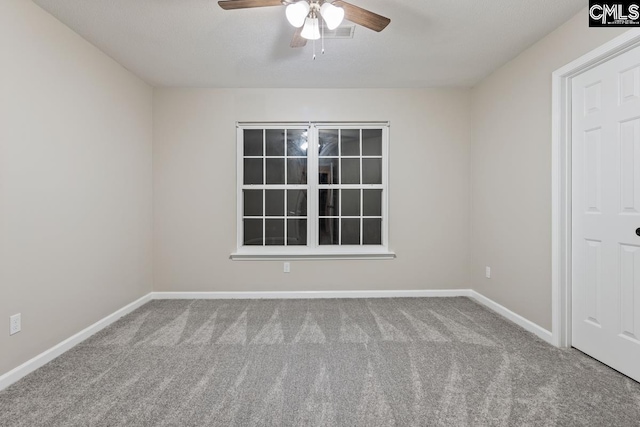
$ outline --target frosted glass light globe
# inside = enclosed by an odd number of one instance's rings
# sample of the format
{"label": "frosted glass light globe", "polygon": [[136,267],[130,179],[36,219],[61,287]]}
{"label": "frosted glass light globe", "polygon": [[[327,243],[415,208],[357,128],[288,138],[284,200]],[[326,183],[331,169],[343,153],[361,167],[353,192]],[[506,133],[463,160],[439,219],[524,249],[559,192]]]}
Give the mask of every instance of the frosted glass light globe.
{"label": "frosted glass light globe", "polygon": [[329,30],[332,30],[336,28],[340,25],[344,18],[345,13],[343,8],[334,6],[333,4],[326,2],[320,7],[320,12]]}
{"label": "frosted glass light globe", "polygon": [[310,7],[308,2],[303,0],[295,3],[289,4],[286,8],[286,15],[287,19],[292,26],[299,28],[303,26],[307,17],[309,13]]}
{"label": "frosted glass light globe", "polygon": [[304,38],[310,40],[316,40],[320,38],[320,35],[318,18],[306,18],[305,23],[300,35]]}

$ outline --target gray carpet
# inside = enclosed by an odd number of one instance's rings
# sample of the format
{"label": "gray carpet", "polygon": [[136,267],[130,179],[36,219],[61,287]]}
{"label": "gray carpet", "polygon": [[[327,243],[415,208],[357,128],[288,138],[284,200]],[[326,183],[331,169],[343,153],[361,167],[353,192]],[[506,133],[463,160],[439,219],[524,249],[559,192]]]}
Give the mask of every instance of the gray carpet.
{"label": "gray carpet", "polygon": [[422,299],[209,301],[152,301],[0,393],[0,426],[197,426],[429,426],[501,425],[524,426],[640,426],[640,385],[575,350],[558,350],[467,298]]}

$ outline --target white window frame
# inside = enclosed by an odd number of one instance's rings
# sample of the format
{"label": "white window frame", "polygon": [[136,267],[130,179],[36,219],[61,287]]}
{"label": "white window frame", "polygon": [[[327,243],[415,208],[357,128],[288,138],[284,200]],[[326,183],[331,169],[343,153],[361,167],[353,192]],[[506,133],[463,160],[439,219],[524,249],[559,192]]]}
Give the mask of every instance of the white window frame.
{"label": "white window frame", "polygon": [[[237,195],[236,219],[237,225],[237,250],[229,256],[234,260],[333,259],[394,259],[396,254],[389,250],[389,122],[238,122],[236,126],[237,134],[237,175],[236,179]],[[247,186],[243,185],[244,149],[244,129],[282,129],[304,129],[308,131],[307,168],[307,184],[299,187],[307,187],[307,246],[244,246],[243,241],[243,191]],[[382,216],[381,245],[320,245],[318,237],[318,190],[330,186],[318,184],[318,134],[321,129],[382,129],[382,184],[332,185],[331,188],[339,189],[358,188],[371,188],[382,189]],[[278,186],[256,185],[256,189],[290,189],[293,187],[287,184]]]}

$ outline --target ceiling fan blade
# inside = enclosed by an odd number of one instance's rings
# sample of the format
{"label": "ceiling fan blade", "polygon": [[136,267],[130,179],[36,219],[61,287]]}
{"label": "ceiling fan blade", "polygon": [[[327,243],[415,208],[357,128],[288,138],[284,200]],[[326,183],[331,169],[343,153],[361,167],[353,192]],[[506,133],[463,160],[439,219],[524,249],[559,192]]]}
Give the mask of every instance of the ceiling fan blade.
{"label": "ceiling fan blade", "polygon": [[301,35],[302,30],[303,26],[299,28],[298,27],[294,33],[294,34],[290,44],[290,47],[295,48],[304,47],[307,43],[307,39],[303,38]]}
{"label": "ceiling fan blade", "polygon": [[339,6],[343,8],[345,12],[345,19],[357,24],[373,30],[379,32],[386,28],[390,21],[390,19],[341,0],[337,0],[332,3],[336,6]]}
{"label": "ceiling fan blade", "polygon": [[264,7],[271,6],[280,6],[283,4],[282,0],[222,0],[217,2],[221,8],[227,10],[241,9],[248,8]]}

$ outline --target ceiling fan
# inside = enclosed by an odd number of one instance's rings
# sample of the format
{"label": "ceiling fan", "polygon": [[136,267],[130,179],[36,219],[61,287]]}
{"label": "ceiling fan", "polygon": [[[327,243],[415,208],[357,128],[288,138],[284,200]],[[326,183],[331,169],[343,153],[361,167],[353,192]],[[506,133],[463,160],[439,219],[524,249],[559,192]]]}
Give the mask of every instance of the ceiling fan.
{"label": "ceiling fan", "polygon": [[[306,46],[307,40],[316,40],[321,37],[320,30],[321,25],[331,30],[337,28],[344,19],[378,32],[382,31],[390,23],[390,19],[341,0],[221,0],[217,2],[223,9],[228,10],[286,5],[286,18],[296,29],[290,46],[294,48]],[[320,16],[324,24],[320,22]]]}

